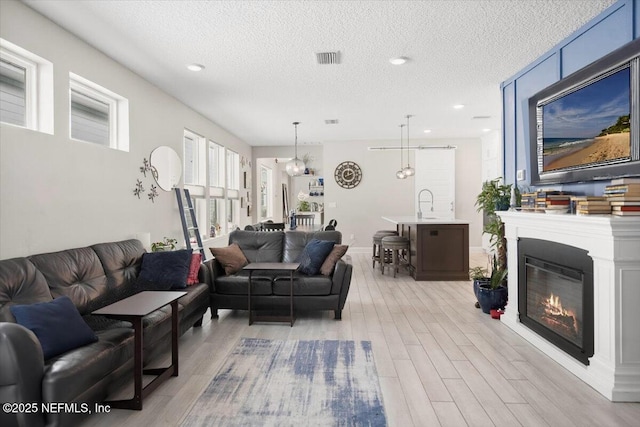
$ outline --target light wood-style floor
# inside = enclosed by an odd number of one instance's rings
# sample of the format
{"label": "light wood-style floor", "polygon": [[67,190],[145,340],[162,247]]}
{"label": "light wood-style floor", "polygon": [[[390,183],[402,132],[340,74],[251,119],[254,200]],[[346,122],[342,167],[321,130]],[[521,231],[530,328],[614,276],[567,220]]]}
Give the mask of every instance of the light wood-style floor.
{"label": "light wood-style floor", "polygon": [[[612,403],[540,352],[499,322],[475,308],[471,282],[416,282],[403,271],[395,280],[391,275],[372,270],[369,255],[353,254],[354,274],[342,321],[334,321],[332,312],[300,314],[293,328],[283,324],[255,324],[249,328],[247,312],[221,311],[219,319],[209,320],[207,312],[204,326],[187,332],[180,340],[180,376],[169,380],[145,399],[143,411],[112,410],[109,414],[92,415],[82,426],[178,426],[202,391],[212,379],[230,351],[242,336],[278,339],[326,339],[371,340],[389,426],[501,426],[616,427],[640,425],[640,403]],[[472,254],[472,264],[485,265],[484,255]]]}

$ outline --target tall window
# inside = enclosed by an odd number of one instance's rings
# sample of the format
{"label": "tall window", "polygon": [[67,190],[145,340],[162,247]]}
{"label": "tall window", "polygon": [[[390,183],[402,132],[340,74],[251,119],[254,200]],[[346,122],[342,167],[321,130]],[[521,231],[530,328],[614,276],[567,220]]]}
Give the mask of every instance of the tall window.
{"label": "tall window", "polygon": [[272,170],[264,165],[260,165],[260,219],[265,219],[273,217],[271,198],[272,200]]}
{"label": "tall window", "polygon": [[227,194],[226,219],[227,231],[230,232],[238,226],[239,222],[239,193],[240,171],[240,156],[235,152],[227,149],[226,154],[226,166],[227,184],[226,182]]}
{"label": "tall window", "polygon": [[[204,186],[206,177],[206,159],[204,155],[204,146],[205,138],[185,129],[183,139],[184,183],[188,185]],[[200,189],[199,193],[203,193],[202,189]]]}
{"label": "tall window", "polygon": [[124,151],[129,151],[128,101],[115,93],[75,74],[70,73],[70,137],[73,139],[97,144]]}
{"label": "tall window", "polygon": [[183,142],[184,150],[184,180],[185,186],[195,200],[197,219],[202,239],[218,237],[239,227],[239,154],[227,149],[222,146],[191,131],[185,129]]}
{"label": "tall window", "polygon": [[3,39],[0,39],[0,122],[22,127],[46,133],[53,134],[53,67],[52,63]]}
{"label": "tall window", "polygon": [[209,162],[208,161],[209,190],[209,237],[215,237],[221,235],[225,229],[224,213],[225,181],[225,162],[224,147],[210,140],[208,144]]}

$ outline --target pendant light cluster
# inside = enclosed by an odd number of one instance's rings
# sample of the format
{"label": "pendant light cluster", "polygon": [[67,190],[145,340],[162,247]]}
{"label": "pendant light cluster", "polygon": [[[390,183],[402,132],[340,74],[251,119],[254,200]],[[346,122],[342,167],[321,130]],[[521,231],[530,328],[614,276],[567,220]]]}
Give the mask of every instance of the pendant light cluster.
{"label": "pendant light cluster", "polygon": [[411,176],[415,175],[415,169],[410,166],[409,149],[410,146],[409,141],[409,120],[413,115],[407,115],[406,117],[407,121],[406,125],[407,129],[407,166],[403,167],[403,131],[404,124],[400,125],[401,131],[400,146],[401,162],[400,169],[396,173],[396,177],[399,179],[404,179]]}
{"label": "pendant light cluster", "polygon": [[305,164],[302,160],[298,158],[297,153],[297,127],[299,124],[299,122],[293,122],[295,130],[295,153],[294,157],[286,163],[286,171],[288,175],[293,176],[299,176],[304,174],[305,168]]}

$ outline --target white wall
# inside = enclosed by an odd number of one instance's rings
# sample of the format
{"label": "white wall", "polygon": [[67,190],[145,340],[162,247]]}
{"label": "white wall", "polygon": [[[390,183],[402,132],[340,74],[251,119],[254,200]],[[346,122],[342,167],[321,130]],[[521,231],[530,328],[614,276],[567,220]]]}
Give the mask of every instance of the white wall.
{"label": "white wall", "polygon": [[[502,164],[503,160],[500,139],[500,135],[498,131],[494,131],[485,135],[481,138],[482,154],[482,182],[489,181],[502,176]],[[488,253],[490,249],[490,236],[487,234],[483,234],[482,239],[482,248]],[[479,192],[483,189],[480,187]]]}
{"label": "white wall", "polygon": [[[144,178],[138,169],[156,146],[168,145],[182,156],[183,129],[188,128],[251,159],[251,147],[114,61],[21,3],[3,1],[0,17],[0,36],[52,62],[54,69],[54,136],[0,124],[0,259],[9,258],[134,237],[136,233],[151,232],[151,241],[159,240],[164,236],[177,238],[182,242],[182,233],[174,193],[161,191],[154,204],[145,197],[139,199],[132,195],[136,180],[141,179],[147,191],[153,182],[150,177]],[[127,98],[130,106],[130,152],[124,152],[70,140],[68,128],[68,85],[69,72],[75,73]],[[251,219],[241,214],[241,225],[249,223]]]}
{"label": "white wall", "polygon": [[[325,222],[333,218],[337,220],[339,229],[343,234],[343,241],[355,247],[370,250],[372,234],[378,229],[394,229],[393,225],[381,219],[381,216],[413,215],[416,211],[413,197],[414,191],[413,177],[400,181],[394,176],[400,165],[400,153],[396,151],[368,151],[369,146],[396,146],[398,141],[377,140],[379,141],[354,141],[324,142],[323,167],[325,178]],[[481,191],[481,144],[479,139],[451,139],[433,140],[412,140],[412,145],[454,145],[458,147],[456,151],[456,218],[470,220],[470,247],[474,250],[481,247],[482,221],[481,215],[476,212],[474,205],[476,196]],[[339,163],[348,160],[354,161],[360,165],[363,175],[361,184],[352,189],[344,189],[337,185],[333,177],[333,171]]]}

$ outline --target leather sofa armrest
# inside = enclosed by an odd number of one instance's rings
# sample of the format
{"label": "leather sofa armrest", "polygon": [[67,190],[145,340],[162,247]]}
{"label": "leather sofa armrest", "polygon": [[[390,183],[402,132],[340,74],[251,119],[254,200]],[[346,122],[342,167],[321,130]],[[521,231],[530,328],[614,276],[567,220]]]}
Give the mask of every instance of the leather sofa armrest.
{"label": "leather sofa armrest", "polygon": [[352,275],[353,267],[351,263],[351,257],[347,254],[345,257],[337,262],[332,279],[332,285],[331,294],[339,294],[339,309],[342,310],[346,301]]}
{"label": "leather sofa armrest", "polygon": [[[351,264],[351,257],[348,255],[346,255],[336,263],[336,265],[333,271],[333,275],[331,277],[332,282],[331,289],[331,294],[342,294],[343,289],[346,285],[348,291],[351,280],[351,275],[353,271],[353,267]],[[346,293],[345,296],[346,299]]]}
{"label": "leather sofa armrest", "polygon": [[205,282],[209,285],[211,293],[215,293],[215,282],[217,278],[225,275],[224,270],[220,264],[215,258],[208,260],[203,263],[203,267],[207,269],[207,274],[208,282]]}
{"label": "leather sofa armrest", "polygon": [[206,263],[202,263],[199,268],[198,275],[198,279],[199,283],[202,283],[209,284],[212,280],[210,269],[204,264]]}
{"label": "leather sofa armrest", "polygon": [[0,322],[0,383],[0,403],[32,403],[37,405],[37,411],[33,414],[23,410],[12,413],[0,412],[0,426],[30,426],[39,427],[44,425],[44,417],[40,410],[42,395],[42,383],[44,367],[43,354],[40,344],[34,333],[19,324],[8,322]]}

